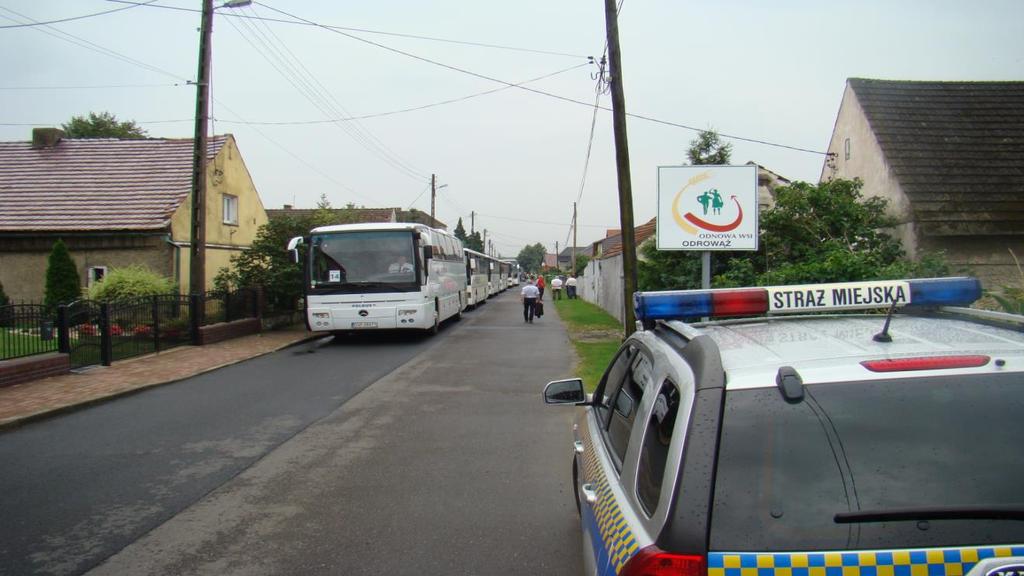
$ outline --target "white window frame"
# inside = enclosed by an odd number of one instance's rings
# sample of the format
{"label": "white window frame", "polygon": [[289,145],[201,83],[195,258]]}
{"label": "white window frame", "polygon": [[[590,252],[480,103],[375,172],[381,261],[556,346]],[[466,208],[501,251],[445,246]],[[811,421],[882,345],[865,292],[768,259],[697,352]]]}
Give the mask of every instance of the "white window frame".
{"label": "white window frame", "polygon": [[[96,283],[107,275],[108,271],[108,266],[90,266],[87,270],[87,288],[90,288]],[[97,280],[95,273],[97,271],[101,271],[101,278]]]}
{"label": "white window frame", "polygon": [[238,215],[238,197],[230,194],[223,194],[222,207],[222,221],[224,224],[237,225],[239,220]]}

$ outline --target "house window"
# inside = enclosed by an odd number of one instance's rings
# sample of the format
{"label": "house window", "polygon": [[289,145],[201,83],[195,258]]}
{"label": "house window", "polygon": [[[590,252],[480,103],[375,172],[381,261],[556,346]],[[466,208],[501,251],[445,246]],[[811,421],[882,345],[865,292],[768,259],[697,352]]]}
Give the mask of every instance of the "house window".
{"label": "house window", "polygon": [[845,160],[850,160],[851,154],[851,143],[850,138],[845,138],[844,144]]}
{"label": "house window", "polygon": [[225,194],[223,197],[223,223],[227,224],[236,225],[238,224],[238,198],[235,196]]}
{"label": "house window", "polygon": [[93,266],[88,268],[87,281],[87,287],[91,288],[95,284],[103,280],[107,272],[107,266]]}

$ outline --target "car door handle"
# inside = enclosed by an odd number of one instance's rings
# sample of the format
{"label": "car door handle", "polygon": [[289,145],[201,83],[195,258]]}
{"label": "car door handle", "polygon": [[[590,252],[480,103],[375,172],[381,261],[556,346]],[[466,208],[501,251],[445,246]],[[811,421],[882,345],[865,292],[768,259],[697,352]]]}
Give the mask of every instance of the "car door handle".
{"label": "car door handle", "polygon": [[585,450],[584,444],[580,441],[576,440],[578,441],[574,441],[574,449],[575,453],[580,454],[582,454]]}
{"label": "car door handle", "polygon": [[581,490],[587,503],[592,504],[596,502],[598,498],[597,493],[592,484],[587,483],[581,485]]}

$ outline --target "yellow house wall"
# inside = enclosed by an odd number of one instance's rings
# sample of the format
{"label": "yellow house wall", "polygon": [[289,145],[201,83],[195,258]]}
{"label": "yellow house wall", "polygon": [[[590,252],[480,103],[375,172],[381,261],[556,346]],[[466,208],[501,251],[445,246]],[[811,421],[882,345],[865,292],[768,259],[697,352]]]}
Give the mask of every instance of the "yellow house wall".
{"label": "yellow house wall", "polygon": [[[240,253],[249,247],[255,239],[258,229],[268,221],[264,207],[238,149],[233,137],[229,136],[227,141],[216,156],[208,163],[206,179],[207,190],[205,215],[206,219],[206,251],[205,282],[207,289],[212,288],[214,277],[221,268],[230,268],[230,257]],[[192,204],[190,196],[177,210],[171,220],[171,238],[178,246],[176,258],[175,277],[183,294],[189,291],[191,217]],[[232,195],[238,198],[238,225],[224,223],[223,200],[224,195]]]}

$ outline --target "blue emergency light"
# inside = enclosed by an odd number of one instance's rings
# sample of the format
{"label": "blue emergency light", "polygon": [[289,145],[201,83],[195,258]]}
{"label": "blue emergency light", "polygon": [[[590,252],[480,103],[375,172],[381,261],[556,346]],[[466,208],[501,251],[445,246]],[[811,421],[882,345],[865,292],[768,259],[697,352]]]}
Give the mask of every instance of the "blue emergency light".
{"label": "blue emergency light", "polygon": [[710,317],[729,317],[787,313],[830,312],[845,310],[886,309],[895,303],[897,307],[908,306],[968,306],[982,296],[981,282],[974,277],[941,278],[855,282],[731,289],[638,292],[633,295],[637,320],[642,322],[658,320]]}

